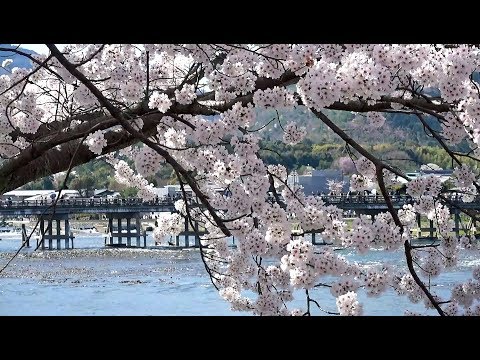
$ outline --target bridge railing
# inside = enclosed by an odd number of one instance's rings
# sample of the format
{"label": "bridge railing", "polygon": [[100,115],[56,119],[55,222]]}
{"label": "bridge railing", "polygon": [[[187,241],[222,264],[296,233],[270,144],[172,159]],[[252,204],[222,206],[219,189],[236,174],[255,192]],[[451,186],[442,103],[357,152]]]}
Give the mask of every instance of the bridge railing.
{"label": "bridge railing", "polygon": [[[77,198],[59,199],[56,206],[65,207],[104,207],[127,206],[173,206],[175,201],[181,197],[177,196],[175,197],[169,197],[157,198],[153,200],[146,200],[139,198]],[[315,195],[322,199],[325,203],[332,204],[385,204],[385,198],[381,195],[364,195],[340,194],[338,195]],[[54,203],[55,199],[25,200],[10,200],[0,200],[0,207],[25,208],[43,207],[50,206]],[[408,195],[401,195],[391,194],[391,202],[398,205],[403,204],[413,203],[413,199]],[[462,202],[461,197],[455,194],[447,195],[450,201],[461,204]],[[477,195],[472,203],[480,203],[480,195]]]}
{"label": "bridge railing", "polygon": [[[332,204],[341,203],[377,204],[385,204],[385,198],[381,195],[358,195],[341,194],[337,195],[314,195],[321,198],[324,202]],[[414,199],[408,195],[401,195],[393,194],[389,196],[393,204],[394,203],[406,203],[404,204],[413,203]],[[461,196],[457,194],[447,194],[445,195],[451,202],[460,204],[463,203]],[[472,202],[475,203],[480,203],[480,195],[477,195]]]}
{"label": "bridge railing", "polygon": [[[339,195],[321,195],[319,196],[324,202],[332,204],[339,203],[345,203],[374,204],[378,203],[381,204],[385,204],[385,198],[380,195],[354,195],[343,194]],[[412,198],[410,196],[396,195],[391,195],[391,201],[394,203],[407,203],[412,201]]]}
{"label": "bridge railing", "polygon": [[[132,206],[153,206],[157,205],[172,206],[176,199],[162,198],[158,198],[154,200],[146,200],[139,198],[118,198],[114,199],[102,198],[70,198],[68,199],[59,199],[56,204],[56,206],[67,207],[87,207]],[[0,200],[0,206],[5,207],[24,208],[41,207],[50,206],[56,201],[53,199],[41,199],[39,200]]]}

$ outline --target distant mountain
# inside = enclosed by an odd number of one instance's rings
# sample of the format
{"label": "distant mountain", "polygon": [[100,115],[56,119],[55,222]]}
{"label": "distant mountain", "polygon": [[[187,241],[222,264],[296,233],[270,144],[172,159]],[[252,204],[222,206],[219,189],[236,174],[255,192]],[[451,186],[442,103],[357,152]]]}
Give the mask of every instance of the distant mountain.
{"label": "distant mountain", "polygon": [[[31,60],[19,54],[9,51],[5,50],[0,52],[0,65],[4,60],[8,59],[12,59],[14,61],[8,67],[8,69],[13,69],[14,67],[25,68],[31,68],[32,64]],[[30,55],[33,54],[37,54],[35,51],[19,47],[18,50]],[[17,47],[10,44],[0,44],[0,48],[16,49]],[[5,69],[0,67],[0,75],[1,75],[9,72]]]}

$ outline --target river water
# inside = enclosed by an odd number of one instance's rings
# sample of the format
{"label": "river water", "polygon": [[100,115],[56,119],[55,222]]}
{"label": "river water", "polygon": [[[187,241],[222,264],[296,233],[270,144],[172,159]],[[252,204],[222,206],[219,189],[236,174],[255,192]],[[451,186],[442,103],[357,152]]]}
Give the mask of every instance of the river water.
{"label": "river water", "polygon": [[[23,250],[12,262],[0,276],[0,315],[111,315],[247,315],[230,309],[228,303],[221,299],[209,280],[197,249],[176,250],[152,248],[154,240],[148,235],[146,249],[104,248],[103,236],[76,236],[74,250],[49,250],[33,252],[33,248]],[[359,298],[363,302],[365,315],[402,315],[406,308],[426,315],[435,313],[431,310],[425,311],[422,304],[412,304],[404,297],[399,297],[390,290],[378,298],[368,298],[360,291]],[[470,279],[472,267],[480,264],[477,253],[466,253],[461,256],[460,265],[455,271],[445,272],[431,283],[441,296],[449,296],[451,283],[461,280]],[[405,266],[401,252],[372,251],[361,257],[347,250],[341,250],[342,255],[353,261],[358,260],[372,266],[386,262],[398,266]],[[0,266],[4,265],[20,245],[20,239],[0,240]],[[325,310],[336,311],[335,302],[328,289],[320,288],[312,291],[314,295]],[[300,296],[292,305],[304,308],[304,300]]]}

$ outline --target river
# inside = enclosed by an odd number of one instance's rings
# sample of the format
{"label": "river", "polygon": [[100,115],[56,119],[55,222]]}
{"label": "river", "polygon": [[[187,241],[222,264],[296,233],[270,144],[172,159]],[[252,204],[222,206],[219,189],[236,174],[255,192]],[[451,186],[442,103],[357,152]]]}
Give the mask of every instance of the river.
{"label": "river", "polygon": [[[107,315],[111,316],[148,315],[249,315],[231,310],[228,303],[221,299],[209,280],[197,249],[174,250],[170,249],[153,249],[153,239],[148,235],[146,249],[104,248],[103,236],[76,236],[75,249],[38,251],[34,252],[32,248],[23,250],[12,262],[0,276],[0,315],[6,316],[13,315],[53,315],[58,316],[75,315]],[[425,310],[422,304],[412,304],[404,297],[398,297],[391,289],[378,298],[368,298],[360,290],[359,297],[363,303],[365,315],[402,315],[405,309],[419,311],[423,314],[435,314],[432,310]],[[460,266],[455,271],[445,272],[431,283],[440,295],[447,296],[452,283],[460,280],[464,281],[471,277],[472,267],[480,264],[477,253],[463,253],[459,262]],[[357,260],[372,266],[386,262],[398,266],[405,266],[401,251],[393,252],[371,251],[361,257],[348,250],[340,250],[349,260]],[[20,239],[0,240],[0,265],[4,265],[20,245]],[[312,291],[315,297],[326,310],[336,311],[335,302],[328,289],[320,288]],[[304,301],[299,295],[292,305],[303,307]]]}

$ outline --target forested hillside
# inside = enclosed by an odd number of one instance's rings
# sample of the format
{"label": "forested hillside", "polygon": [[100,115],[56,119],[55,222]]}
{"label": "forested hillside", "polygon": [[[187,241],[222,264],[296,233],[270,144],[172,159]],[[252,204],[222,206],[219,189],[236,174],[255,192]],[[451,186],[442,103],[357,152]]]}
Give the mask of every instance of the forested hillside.
{"label": "forested hillside", "polygon": [[[341,168],[341,159],[350,156],[342,140],[315,117],[302,109],[279,113],[268,111],[258,114],[257,129],[271,120],[274,126],[263,132],[262,156],[270,163],[275,163],[279,161],[289,169],[301,169],[305,166],[322,169],[331,168]],[[451,159],[432,137],[419,120],[413,115],[394,113],[385,114],[386,118],[385,124],[378,129],[370,128],[366,129],[365,119],[360,115],[342,111],[326,111],[329,117],[341,128],[368,150],[385,160],[389,160],[394,165],[405,171],[417,171],[421,164],[430,163],[435,163],[444,168],[451,168]],[[282,126],[289,121],[293,121],[307,129],[307,136],[303,142],[294,146],[285,145],[281,140],[283,135]],[[438,122],[430,118],[426,118],[427,124],[435,130],[440,130]],[[459,149],[465,150],[465,144],[460,144]]]}

